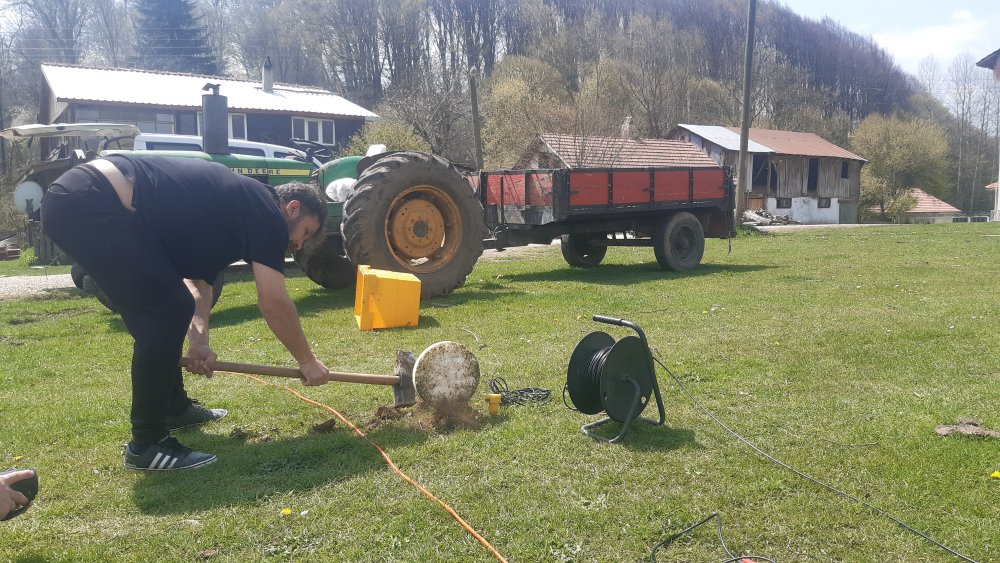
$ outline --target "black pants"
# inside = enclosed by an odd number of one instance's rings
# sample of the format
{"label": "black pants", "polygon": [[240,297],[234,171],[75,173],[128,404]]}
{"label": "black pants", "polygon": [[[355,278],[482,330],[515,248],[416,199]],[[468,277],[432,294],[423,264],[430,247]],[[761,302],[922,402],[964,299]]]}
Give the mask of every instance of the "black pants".
{"label": "black pants", "polygon": [[92,170],[77,167],[62,175],[48,189],[43,199],[41,212],[43,229],[52,240],[88,272],[116,306],[134,342],[131,370],[132,392],[131,422],[133,443],[139,447],[153,443],[168,435],[164,417],[182,412],[191,402],[184,389],[181,370],[178,364],[194,310],[194,299],[158,241],[143,226],[140,212],[131,212],[124,208],[108,181]]}

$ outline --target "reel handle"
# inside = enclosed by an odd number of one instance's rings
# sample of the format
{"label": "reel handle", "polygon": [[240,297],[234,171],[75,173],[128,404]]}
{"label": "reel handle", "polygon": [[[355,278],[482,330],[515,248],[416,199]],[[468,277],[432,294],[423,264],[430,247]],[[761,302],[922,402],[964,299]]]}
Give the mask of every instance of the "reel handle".
{"label": "reel handle", "polygon": [[[638,334],[644,345],[648,348],[648,344],[643,330],[636,324],[630,321],[620,318],[616,318],[604,315],[596,314],[592,316],[592,321],[608,324],[630,328]],[[650,359],[650,365],[652,365],[652,361]]]}

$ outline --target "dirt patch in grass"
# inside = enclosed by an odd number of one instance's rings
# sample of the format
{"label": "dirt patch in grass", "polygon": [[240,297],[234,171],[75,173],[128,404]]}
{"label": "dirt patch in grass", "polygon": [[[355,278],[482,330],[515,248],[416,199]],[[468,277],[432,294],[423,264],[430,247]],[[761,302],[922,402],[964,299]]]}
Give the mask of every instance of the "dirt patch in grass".
{"label": "dirt patch in grass", "polygon": [[277,428],[273,428],[268,431],[247,429],[240,427],[234,427],[230,434],[230,438],[244,442],[251,443],[263,443],[270,442],[273,438],[279,432]]}
{"label": "dirt patch in grass", "polygon": [[336,426],[336,419],[331,418],[324,422],[317,424],[313,425],[310,429],[310,433],[329,433],[333,431]]}
{"label": "dirt patch in grass", "polygon": [[479,429],[483,427],[484,423],[482,415],[467,403],[449,405],[445,408],[435,409],[424,403],[420,403],[409,411],[389,406],[380,407],[372,418],[364,425],[367,431],[374,430],[386,422],[394,420],[401,420],[404,425],[413,429],[425,431],[436,429]]}

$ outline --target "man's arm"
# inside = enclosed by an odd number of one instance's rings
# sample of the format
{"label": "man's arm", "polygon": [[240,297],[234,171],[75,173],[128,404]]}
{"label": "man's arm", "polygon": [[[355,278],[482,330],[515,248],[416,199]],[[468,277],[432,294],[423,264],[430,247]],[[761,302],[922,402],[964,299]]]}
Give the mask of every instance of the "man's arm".
{"label": "man's arm", "polygon": [[188,332],[189,349],[187,355],[191,360],[187,368],[190,372],[212,377],[214,364],[217,357],[209,344],[209,321],[213,299],[213,287],[206,280],[185,280],[185,282],[195,301],[195,311]]}
{"label": "man's arm", "polygon": [[281,272],[254,261],[252,265],[257,290],[259,307],[270,329],[297,361],[304,376],[304,385],[321,385],[328,382],[329,371],[324,364],[315,357],[302,330],[297,311],[288,294],[285,285],[285,278]]}

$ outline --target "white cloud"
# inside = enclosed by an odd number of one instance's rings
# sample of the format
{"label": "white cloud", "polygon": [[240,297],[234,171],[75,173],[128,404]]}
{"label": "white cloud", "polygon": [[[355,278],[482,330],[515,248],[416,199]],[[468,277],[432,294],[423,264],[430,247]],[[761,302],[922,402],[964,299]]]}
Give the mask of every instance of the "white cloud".
{"label": "white cloud", "polygon": [[976,56],[981,56],[995,50],[987,44],[992,37],[989,32],[991,25],[989,18],[977,18],[975,14],[968,10],[960,10],[952,13],[949,22],[903,31],[892,31],[873,34],[874,40],[894,57],[898,64],[908,72],[915,73],[920,61],[930,55],[934,57],[941,65],[945,66],[958,55],[967,51]]}

